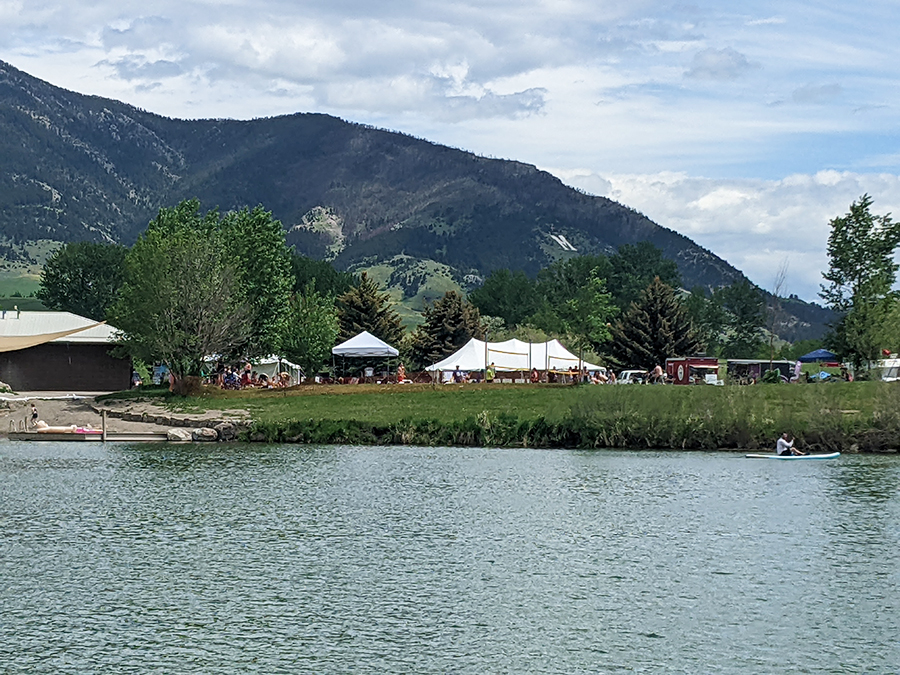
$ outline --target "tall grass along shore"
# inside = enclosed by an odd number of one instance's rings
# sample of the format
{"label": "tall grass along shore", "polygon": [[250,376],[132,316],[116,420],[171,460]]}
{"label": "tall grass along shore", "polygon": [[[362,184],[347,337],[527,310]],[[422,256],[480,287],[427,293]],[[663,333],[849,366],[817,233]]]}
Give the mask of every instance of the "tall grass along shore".
{"label": "tall grass along shore", "polygon": [[184,410],[205,410],[240,407],[249,411],[254,422],[245,433],[245,440],[267,442],[571,448],[750,449],[773,448],[776,437],[785,431],[797,438],[798,447],[815,452],[897,452],[900,447],[900,385],[876,382],[813,385],[701,386],[578,386],[491,385],[298,387],[286,392],[251,391],[231,392],[211,391],[202,396],[189,398],[166,397],[167,405]]}

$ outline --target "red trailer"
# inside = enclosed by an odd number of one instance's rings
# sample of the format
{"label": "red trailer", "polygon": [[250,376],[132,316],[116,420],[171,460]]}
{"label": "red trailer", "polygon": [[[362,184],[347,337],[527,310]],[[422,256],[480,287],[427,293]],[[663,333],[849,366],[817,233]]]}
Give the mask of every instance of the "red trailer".
{"label": "red trailer", "polygon": [[675,384],[684,384],[705,383],[713,381],[708,376],[714,376],[717,383],[719,363],[718,358],[708,357],[681,357],[679,358],[671,358],[666,360],[666,377]]}

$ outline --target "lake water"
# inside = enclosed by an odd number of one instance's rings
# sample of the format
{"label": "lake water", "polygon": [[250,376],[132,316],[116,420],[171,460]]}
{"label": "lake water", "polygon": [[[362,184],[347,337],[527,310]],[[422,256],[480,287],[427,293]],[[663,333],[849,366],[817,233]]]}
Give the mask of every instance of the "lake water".
{"label": "lake water", "polygon": [[900,672],[900,458],[851,455],[823,462],[775,462],[722,453],[597,452],[488,449],[52,444],[0,442],[0,673],[160,672],[363,673],[832,672]]}

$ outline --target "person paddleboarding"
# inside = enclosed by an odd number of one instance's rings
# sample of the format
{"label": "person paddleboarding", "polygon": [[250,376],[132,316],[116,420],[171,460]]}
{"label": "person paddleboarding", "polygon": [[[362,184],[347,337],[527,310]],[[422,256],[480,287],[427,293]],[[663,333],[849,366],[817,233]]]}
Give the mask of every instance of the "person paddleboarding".
{"label": "person paddleboarding", "polygon": [[789,436],[787,432],[784,432],[781,437],[777,440],[776,449],[776,454],[780,456],[783,455],[805,455],[808,454],[793,447],[794,443],[794,439],[792,438],[788,440]]}

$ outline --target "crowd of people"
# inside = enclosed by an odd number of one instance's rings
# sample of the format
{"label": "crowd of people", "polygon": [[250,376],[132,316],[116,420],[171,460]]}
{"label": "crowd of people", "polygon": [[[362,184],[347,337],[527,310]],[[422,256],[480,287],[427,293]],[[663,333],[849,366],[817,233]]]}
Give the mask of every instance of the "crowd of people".
{"label": "crowd of people", "polygon": [[268,389],[288,387],[294,385],[293,379],[288,372],[281,372],[270,378],[266,373],[259,373],[252,369],[251,363],[247,363],[241,368],[233,368],[229,365],[218,364],[216,369],[209,379],[211,384],[215,384],[223,389],[234,390],[252,388]]}

